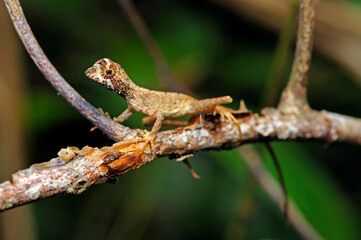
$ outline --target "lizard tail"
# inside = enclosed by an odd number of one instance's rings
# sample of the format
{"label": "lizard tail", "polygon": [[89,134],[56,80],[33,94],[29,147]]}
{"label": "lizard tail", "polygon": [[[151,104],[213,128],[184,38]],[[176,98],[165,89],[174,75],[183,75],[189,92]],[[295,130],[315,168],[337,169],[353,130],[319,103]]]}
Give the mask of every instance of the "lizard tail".
{"label": "lizard tail", "polygon": [[218,105],[230,103],[234,100],[229,96],[221,96],[223,97],[212,98],[208,99],[200,100],[197,101],[197,108],[199,108],[199,110],[198,111],[212,107]]}

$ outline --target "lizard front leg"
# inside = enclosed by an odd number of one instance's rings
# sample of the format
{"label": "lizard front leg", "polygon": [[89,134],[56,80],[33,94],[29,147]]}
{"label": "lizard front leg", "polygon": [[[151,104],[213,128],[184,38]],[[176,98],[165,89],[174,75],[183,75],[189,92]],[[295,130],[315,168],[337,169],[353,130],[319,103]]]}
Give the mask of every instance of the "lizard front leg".
{"label": "lizard front leg", "polygon": [[156,120],[152,128],[151,133],[152,134],[156,135],[157,131],[158,132],[162,125],[162,120],[163,122],[164,116],[162,114],[158,114],[157,112],[156,116]]}
{"label": "lizard front leg", "polygon": [[128,106],[128,108],[122,113],[117,117],[113,119],[115,120],[115,121],[121,124],[122,123],[128,119],[134,112],[134,109],[132,107]]}

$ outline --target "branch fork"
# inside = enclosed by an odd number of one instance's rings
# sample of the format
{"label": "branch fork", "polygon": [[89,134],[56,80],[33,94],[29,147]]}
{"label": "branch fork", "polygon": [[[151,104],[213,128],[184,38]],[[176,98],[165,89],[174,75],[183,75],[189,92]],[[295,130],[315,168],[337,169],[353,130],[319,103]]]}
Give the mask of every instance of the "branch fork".
{"label": "branch fork", "polygon": [[307,99],[307,87],[310,67],[313,43],[313,36],[315,21],[315,4],[314,0],[301,0],[300,3],[299,25],[296,49],[291,75],[287,86],[283,92],[281,98],[278,108],[281,112],[298,114],[310,110],[310,108]]}

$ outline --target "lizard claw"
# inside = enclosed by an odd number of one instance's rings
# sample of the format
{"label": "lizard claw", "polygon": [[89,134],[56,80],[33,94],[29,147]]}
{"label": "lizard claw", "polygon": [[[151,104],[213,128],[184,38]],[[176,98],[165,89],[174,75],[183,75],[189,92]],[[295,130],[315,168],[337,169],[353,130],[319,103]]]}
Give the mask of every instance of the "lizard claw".
{"label": "lizard claw", "polygon": [[111,118],[108,112],[104,112],[104,110],[103,109],[99,107],[98,110],[105,115],[110,118]]}
{"label": "lizard claw", "polygon": [[222,122],[226,120],[226,119],[231,122],[232,126],[234,125],[238,128],[240,136],[240,140],[242,137],[242,132],[240,124],[236,117],[232,114],[232,112],[233,110],[226,107],[221,106],[217,105],[214,109],[213,111],[213,115],[219,114]]}
{"label": "lizard claw", "polygon": [[144,129],[136,129],[136,131],[144,137],[146,137],[150,134],[149,133],[146,129],[142,130]]}

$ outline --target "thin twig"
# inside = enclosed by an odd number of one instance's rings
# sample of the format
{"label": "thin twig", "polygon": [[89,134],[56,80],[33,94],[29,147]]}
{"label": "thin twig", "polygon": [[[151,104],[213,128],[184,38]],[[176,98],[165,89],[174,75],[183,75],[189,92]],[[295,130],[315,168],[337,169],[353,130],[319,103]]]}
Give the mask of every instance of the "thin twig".
{"label": "thin twig", "polygon": [[164,82],[164,84],[169,90],[188,94],[189,95],[194,96],[191,90],[190,90],[183,84],[175,80],[172,74],[169,69],[168,65],[166,62],[164,57],[148,29],[146,25],[141,16],[134,5],[132,1],[128,0],[118,0],[119,4],[123,9],[126,15],[146,47],[154,62],[159,75]]}
{"label": "thin twig", "polygon": [[[254,151],[248,146],[243,147],[239,148],[239,152],[243,159],[255,178],[279,208],[282,209],[284,206],[284,201],[282,192],[279,186],[272,177],[263,166],[261,162],[261,157]],[[323,238],[310,224],[294,202],[290,198],[289,203],[289,208],[288,213],[289,221],[300,234],[306,239],[319,240]]]}
{"label": "thin twig", "polygon": [[306,94],[311,60],[313,41],[314,21],[315,13],[315,4],[314,0],[300,0],[299,20],[299,24],[295,56],[292,69],[291,75],[287,86],[283,93],[278,107],[284,112],[301,112],[309,109],[309,107]]}
{"label": "thin twig", "polygon": [[288,221],[288,204],[289,206],[288,199],[288,194],[286,185],[285,180],[283,175],[281,166],[277,157],[274,151],[269,142],[266,142],[265,145],[271,156],[272,161],[276,168],[276,170],[278,174],[279,179],[284,198],[283,201],[283,210],[282,208],[284,214],[285,220],[287,223]]}
{"label": "thin twig", "polygon": [[79,112],[112,139],[118,141],[124,139],[128,139],[132,138],[137,134],[135,130],[132,130],[115,122],[103,114],[97,109],[90,104],[73,89],[59,73],[49,60],[38,43],[27,22],[20,4],[18,0],[4,0],[5,3],[14,25],[17,32],[32,59],[45,77],[60,94]]}

